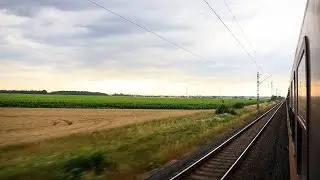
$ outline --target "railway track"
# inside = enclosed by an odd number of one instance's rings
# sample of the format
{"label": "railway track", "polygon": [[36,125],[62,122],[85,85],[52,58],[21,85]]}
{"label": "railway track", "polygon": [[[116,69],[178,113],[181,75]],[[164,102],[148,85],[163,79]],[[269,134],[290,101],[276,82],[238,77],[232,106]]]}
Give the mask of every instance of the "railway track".
{"label": "railway track", "polygon": [[238,164],[249,151],[258,138],[262,133],[278,111],[281,106],[282,106],[283,102],[277,105],[276,105],[258,118],[223,143],[192,164],[175,175],[170,180],[184,179],[197,180],[222,179],[227,179],[232,172],[236,170]]}

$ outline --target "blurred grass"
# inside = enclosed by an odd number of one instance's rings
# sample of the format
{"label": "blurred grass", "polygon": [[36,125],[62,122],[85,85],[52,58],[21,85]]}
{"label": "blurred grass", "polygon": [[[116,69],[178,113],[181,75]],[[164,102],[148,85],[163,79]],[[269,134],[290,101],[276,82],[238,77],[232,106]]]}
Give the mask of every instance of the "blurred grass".
{"label": "blurred grass", "polygon": [[[63,172],[63,167],[70,162],[70,160],[88,156],[94,152],[100,152],[104,154],[107,162],[114,165],[111,167],[105,167],[102,179],[134,179],[138,175],[158,167],[174,159],[180,158],[186,153],[194,150],[200,145],[217,136],[222,133],[229,131],[233,128],[242,124],[256,113],[255,106],[248,106],[236,110],[237,115],[225,114],[221,114],[217,115],[213,112],[203,112],[188,116],[164,119],[159,121],[151,121],[139,124],[130,125],[119,128],[83,134],[77,134],[62,138],[49,140],[36,143],[10,146],[0,148],[0,179],[23,179],[27,180],[48,179],[59,179],[59,175]],[[265,110],[274,103],[263,103],[260,110]],[[82,176],[92,178],[92,173],[88,170]]]}

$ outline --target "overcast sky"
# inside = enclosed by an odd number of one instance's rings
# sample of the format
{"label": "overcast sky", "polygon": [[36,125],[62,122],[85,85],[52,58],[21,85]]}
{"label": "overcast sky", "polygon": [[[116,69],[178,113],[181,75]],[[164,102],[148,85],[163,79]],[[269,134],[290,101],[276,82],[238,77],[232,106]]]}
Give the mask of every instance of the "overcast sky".
{"label": "overcast sky", "polygon": [[[204,58],[200,58],[175,47],[159,38],[84,0],[0,0],[0,89],[75,90],[97,91],[109,93],[149,94],[176,95],[205,95],[256,95],[256,74],[258,70],[257,66],[247,55],[237,42],[202,0],[93,0],[115,12],[124,16]],[[271,95],[270,83],[273,79],[275,89],[281,90],[284,96],[287,87],[295,50],[305,7],[306,0],[226,0],[253,46],[255,53],[242,35],[234,22],[230,13],[226,7],[223,0],[208,1],[262,67],[264,72],[262,79],[273,73],[272,78],[261,85],[261,95]]]}

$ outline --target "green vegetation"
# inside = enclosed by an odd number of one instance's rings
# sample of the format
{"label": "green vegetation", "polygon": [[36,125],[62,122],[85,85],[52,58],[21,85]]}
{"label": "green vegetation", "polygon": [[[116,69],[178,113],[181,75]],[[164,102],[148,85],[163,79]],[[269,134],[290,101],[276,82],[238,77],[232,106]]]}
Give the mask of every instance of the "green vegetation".
{"label": "green vegetation", "polygon": [[280,101],[284,99],[284,98],[280,96],[276,96],[272,95],[270,101],[278,101],[276,100]]}
{"label": "green vegetation", "polygon": [[84,156],[80,156],[73,158],[66,162],[62,169],[58,174],[57,178],[65,180],[70,179],[81,179],[82,175],[86,172],[89,171],[93,172],[94,175],[99,175],[103,173],[104,169],[105,168],[109,168],[111,167],[111,163],[106,162],[105,154],[102,152],[94,152]]}
{"label": "green vegetation", "polygon": [[221,104],[217,107],[216,112],[216,114],[231,113],[229,114],[236,115],[236,113],[235,109],[240,109],[245,107],[245,103],[241,102],[237,102],[231,105],[231,106],[229,105]]}
{"label": "green vegetation", "polygon": [[233,115],[237,114],[236,113],[235,111],[232,107],[222,104],[221,105],[220,104],[216,110],[216,114],[220,114],[229,113]]}
{"label": "green vegetation", "polygon": [[251,105],[257,102],[254,100],[237,98],[231,99],[225,99],[203,98],[169,98],[143,97],[121,96],[106,96],[72,95],[50,95],[42,94],[44,95],[34,94],[0,94],[0,107],[17,107],[40,108],[109,108],[132,109],[213,109],[217,108],[220,104],[224,104],[230,106],[239,106],[239,103],[243,103],[243,105]]}
{"label": "green vegetation", "polygon": [[[77,134],[62,138],[48,140],[36,143],[13,145],[0,148],[0,179],[18,179],[31,180],[46,179],[50,180],[55,179],[94,179],[98,177],[105,179],[135,179],[135,177],[162,165],[174,159],[181,158],[184,154],[193,150],[202,144],[235,127],[240,125],[251,117],[256,113],[256,106],[247,106],[243,108],[235,110],[237,115],[225,114],[216,115],[214,111],[209,111],[183,117],[177,117],[131,125],[119,128],[83,134]],[[261,110],[266,110],[273,102],[260,104]]]}
{"label": "green vegetation", "polygon": [[232,108],[239,109],[245,107],[245,103],[241,102],[239,102],[234,104],[233,103]]}

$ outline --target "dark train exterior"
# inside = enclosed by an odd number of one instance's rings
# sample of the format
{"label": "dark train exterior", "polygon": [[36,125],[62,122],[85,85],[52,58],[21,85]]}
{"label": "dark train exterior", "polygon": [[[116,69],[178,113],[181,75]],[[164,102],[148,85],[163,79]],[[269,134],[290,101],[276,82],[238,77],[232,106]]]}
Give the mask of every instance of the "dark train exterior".
{"label": "dark train exterior", "polygon": [[313,180],[320,179],[320,0],[308,0],[306,7],[304,18],[296,51],[291,76],[287,100],[288,113],[289,117],[288,124],[290,138],[292,151],[294,155],[294,163],[297,176],[297,179],[308,179]]}

